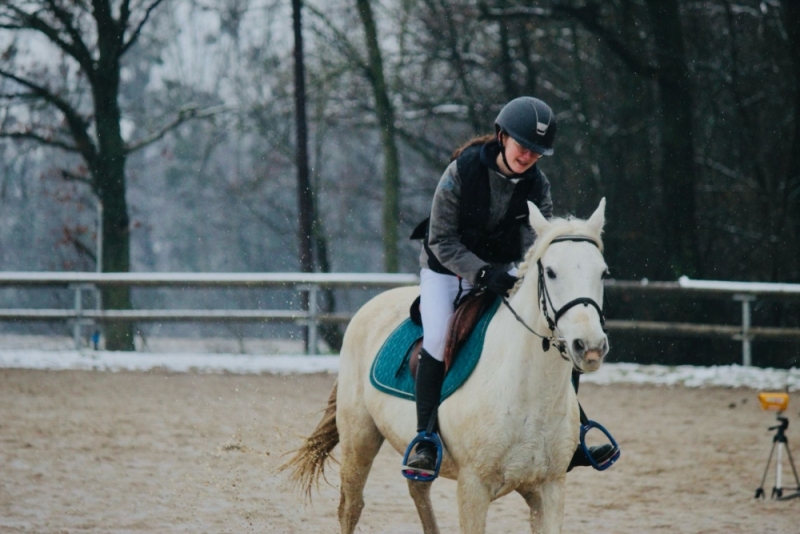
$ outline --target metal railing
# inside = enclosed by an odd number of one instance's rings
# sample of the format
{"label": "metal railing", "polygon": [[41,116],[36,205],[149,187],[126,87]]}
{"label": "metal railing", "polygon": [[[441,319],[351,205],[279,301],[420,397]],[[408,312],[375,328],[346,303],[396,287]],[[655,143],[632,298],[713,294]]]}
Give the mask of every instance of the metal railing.
{"label": "metal railing", "polygon": [[752,341],[755,337],[777,340],[800,340],[800,328],[762,327],[753,327],[751,320],[752,304],[760,297],[791,299],[800,298],[800,284],[693,280],[683,276],[676,282],[659,282],[606,280],[605,289],[614,291],[670,294],[695,297],[702,296],[721,298],[728,298],[741,303],[741,325],[704,324],[626,320],[609,320],[606,325],[610,330],[647,332],[657,334],[710,337],[723,337],[741,341],[742,351],[742,366],[752,366]]}
{"label": "metal railing", "polygon": [[[356,273],[101,273],[79,272],[0,272],[0,287],[34,286],[67,287],[75,292],[74,307],[70,309],[0,309],[0,320],[23,320],[42,321],[65,320],[72,323],[76,347],[80,347],[82,327],[107,322],[187,322],[208,321],[212,322],[255,321],[294,323],[308,327],[308,349],[310,354],[318,353],[319,325],[325,323],[347,323],[352,317],[352,313],[320,313],[318,303],[319,291],[325,289],[359,289],[388,288],[419,284],[419,276],[408,274]],[[116,286],[182,288],[258,288],[291,289],[308,295],[308,310],[216,309],[142,309],[124,310],[102,309],[99,288]],[[83,308],[83,291],[95,292],[95,309]]]}
{"label": "metal railing", "polygon": [[[0,309],[0,321],[43,320],[63,320],[72,322],[76,344],[81,340],[81,328],[86,325],[107,322],[209,321],[213,322],[244,321],[286,322],[307,326],[309,330],[309,353],[317,353],[318,327],[322,323],[346,324],[353,317],[352,313],[323,313],[318,310],[318,294],[321,289],[356,289],[387,288],[419,284],[419,276],[410,274],[332,273],[102,273],[80,272],[0,272],[0,287],[31,286],[67,287],[75,291],[75,303],[72,309]],[[607,280],[605,284],[607,291],[672,294],[684,297],[707,296],[732,299],[741,303],[741,325],[725,325],[626,320],[609,320],[606,325],[610,330],[643,332],[668,335],[725,337],[742,341],[742,365],[752,364],[751,341],[755,338],[800,340],[800,328],[753,327],[751,323],[751,304],[760,297],[800,298],[800,284],[754,283],[692,280],[683,277],[676,282],[659,282]],[[83,308],[83,291],[92,291],[99,296],[98,288],[114,286],[184,288],[220,288],[227,287],[292,289],[308,294],[309,310],[138,309],[132,310],[103,310],[98,296],[94,309]]]}

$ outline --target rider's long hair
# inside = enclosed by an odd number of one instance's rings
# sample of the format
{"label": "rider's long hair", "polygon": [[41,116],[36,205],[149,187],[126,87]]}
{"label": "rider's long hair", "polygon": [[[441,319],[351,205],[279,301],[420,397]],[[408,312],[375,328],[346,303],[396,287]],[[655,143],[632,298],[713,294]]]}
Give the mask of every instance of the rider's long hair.
{"label": "rider's long hair", "polygon": [[452,154],[450,158],[450,162],[456,160],[464,150],[473,146],[486,144],[492,141],[496,138],[496,134],[488,134],[474,137],[456,149]]}

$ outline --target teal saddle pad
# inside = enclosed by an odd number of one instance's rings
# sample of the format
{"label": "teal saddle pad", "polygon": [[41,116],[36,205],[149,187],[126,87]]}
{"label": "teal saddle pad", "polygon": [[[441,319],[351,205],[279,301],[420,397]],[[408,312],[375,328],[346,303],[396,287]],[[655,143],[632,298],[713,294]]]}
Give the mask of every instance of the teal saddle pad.
{"label": "teal saddle pad", "polygon": [[[423,336],[423,329],[409,318],[399,325],[386,340],[372,364],[370,379],[372,385],[380,391],[398,397],[410,400],[415,398],[415,385],[409,369],[410,353],[413,343]],[[441,400],[445,399],[458,389],[468,378],[477,364],[482,350],[486,331],[500,304],[500,299],[496,299],[481,318],[455,358],[452,366],[446,375],[443,383]]]}

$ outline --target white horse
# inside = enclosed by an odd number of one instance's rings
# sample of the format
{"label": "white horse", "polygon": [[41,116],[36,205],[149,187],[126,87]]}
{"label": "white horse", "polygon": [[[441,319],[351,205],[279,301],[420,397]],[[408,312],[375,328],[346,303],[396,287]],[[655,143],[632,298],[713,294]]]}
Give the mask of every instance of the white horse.
{"label": "white horse", "polygon": [[[515,490],[521,494],[530,508],[530,521],[533,533],[560,533],[564,509],[566,472],[579,439],[579,412],[576,394],[570,379],[573,367],[585,372],[597,371],[609,348],[598,307],[572,303],[603,303],[603,277],[608,270],[601,253],[605,202],[604,198],[590,219],[545,219],[534,205],[529,203],[531,225],[539,237],[519,268],[521,278],[508,302],[520,318],[501,305],[488,327],[480,360],[466,382],[440,405],[438,413],[439,431],[446,448],[440,475],[456,480],[460,527],[463,534],[484,533],[488,507],[492,501]],[[418,294],[418,288],[399,288],[380,294],[363,306],[351,321],[343,341],[338,378],[321,423],[285,467],[293,470],[293,480],[309,494],[337,442],[341,444],[341,493],[339,516],[341,533],[353,533],[364,505],[363,491],[372,463],[385,439],[401,455],[416,433],[415,403],[380,392],[370,384],[370,367],[383,342],[408,315],[409,306]],[[430,500],[430,483],[409,481],[409,489],[426,534],[439,533]],[[569,357],[561,357],[556,347],[545,352],[542,340],[532,334],[520,321],[537,333],[553,339]],[[549,296],[549,312],[544,312],[539,292],[542,281]],[[552,333],[548,324],[558,311],[562,312]],[[402,479],[398,460],[398,482]]]}

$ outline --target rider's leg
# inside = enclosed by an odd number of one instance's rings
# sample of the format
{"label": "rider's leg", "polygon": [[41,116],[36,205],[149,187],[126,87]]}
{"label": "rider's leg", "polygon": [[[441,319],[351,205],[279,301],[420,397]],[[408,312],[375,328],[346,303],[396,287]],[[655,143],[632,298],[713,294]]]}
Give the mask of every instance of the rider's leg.
{"label": "rider's leg", "polygon": [[[615,448],[610,444],[605,444],[600,446],[589,446],[589,453],[596,464],[599,465],[611,458],[616,452]],[[580,444],[578,444],[567,470],[569,473],[575,466],[592,466],[591,462]],[[571,379],[576,393],[578,394],[581,372],[573,370]]]}
{"label": "rider's leg", "polygon": [[[423,346],[420,352],[416,376],[415,393],[417,409],[417,432],[426,430],[433,414],[437,409],[440,402],[442,384],[444,377],[444,353],[445,341],[454,308],[454,302],[459,292],[459,279],[451,275],[440,274],[428,269],[422,269],[420,276],[421,302],[420,306],[424,335]],[[431,442],[422,441],[415,448],[406,465],[415,469],[434,470],[436,461],[436,448]],[[462,281],[461,289],[465,294],[472,287],[466,281]]]}
{"label": "rider's leg", "polygon": [[[417,432],[427,431],[433,415],[439,406],[444,375],[444,363],[433,358],[422,348],[417,369],[415,389],[417,416]],[[436,445],[429,441],[422,441],[417,444],[414,452],[409,458],[406,464],[407,467],[429,471],[434,471],[437,457]],[[437,430],[434,426],[433,431]]]}

